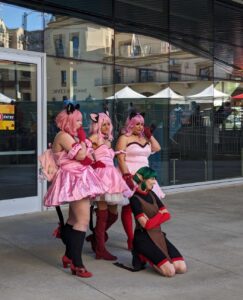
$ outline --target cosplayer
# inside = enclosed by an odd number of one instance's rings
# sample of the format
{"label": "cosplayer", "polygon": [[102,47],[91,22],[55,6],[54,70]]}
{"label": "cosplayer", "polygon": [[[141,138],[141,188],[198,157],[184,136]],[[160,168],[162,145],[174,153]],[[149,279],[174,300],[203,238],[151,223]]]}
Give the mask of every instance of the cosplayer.
{"label": "cosplayer", "polygon": [[57,206],[68,203],[69,205],[69,216],[65,225],[61,230],[61,235],[62,239],[66,245],[66,252],[62,259],[64,268],[70,265],[72,274],[81,277],[91,277],[92,275],[84,266],[82,260],[82,250],[86,232],[89,221],[90,198],[94,198],[105,193],[105,190],[94,170],[91,166],[93,162],[91,155],[92,148],[90,143],[86,138],[85,133],[82,127],[82,115],[77,106],[76,107],[70,100],[66,108],[57,115],[56,120],[57,127],[61,130],[57,134],[52,145],[52,153],[58,169],[44,198],[44,202],[46,207]]}
{"label": "cosplayer", "polygon": [[[149,166],[148,157],[153,153],[157,152],[161,150],[161,148],[157,140],[153,137],[151,132],[149,128],[144,128],[144,117],[140,114],[135,113],[131,113],[126,122],[125,127],[123,133],[119,138],[116,147],[116,151],[123,151],[118,156],[118,161],[119,167],[124,179],[128,185],[133,191],[134,185],[132,177],[138,169],[144,166]],[[122,223],[128,238],[127,242],[129,251],[132,247],[133,233],[133,225],[131,209],[129,204],[124,206],[123,206],[121,215]],[[164,194],[156,181],[153,190],[158,196],[160,198],[164,198]]]}
{"label": "cosplayer", "polygon": [[167,238],[165,233],[161,229],[160,225],[170,219],[170,214],[156,194],[152,191],[153,187],[156,182],[156,172],[148,167],[141,167],[136,173],[133,178],[138,185],[135,193],[130,199],[130,203],[136,222],[136,226],[134,234],[133,249],[133,265],[135,269],[142,269],[147,261],[162,275],[168,277],[172,277],[177,273],[181,274],[186,272],[186,265],[182,256],[176,248]]}
{"label": "cosplayer", "polygon": [[116,221],[118,217],[117,204],[121,204],[124,200],[124,197],[129,197],[133,194],[122,178],[121,174],[114,165],[114,160],[115,153],[111,147],[111,142],[113,139],[112,131],[114,130],[108,113],[103,113],[93,114],[90,115],[92,121],[90,130],[91,134],[90,139],[92,143],[94,151],[94,156],[97,162],[103,163],[105,167],[97,167],[95,171],[98,176],[104,184],[106,186],[108,186],[108,191],[102,196],[97,199],[96,220],[96,226],[94,230],[94,234],[91,235],[86,239],[92,243],[92,247],[96,254],[96,259],[113,260],[118,259],[108,251],[105,246],[105,242],[108,237],[106,232]]}

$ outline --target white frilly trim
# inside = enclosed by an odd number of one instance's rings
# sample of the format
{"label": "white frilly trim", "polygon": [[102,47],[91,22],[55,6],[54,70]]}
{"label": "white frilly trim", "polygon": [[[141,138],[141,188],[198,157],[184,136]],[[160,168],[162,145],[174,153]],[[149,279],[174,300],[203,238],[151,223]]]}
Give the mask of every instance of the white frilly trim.
{"label": "white frilly trim", "polygon": [[108,203],[106,204],[113,205],[119,205],[123,206],[129,204],[129,199],[123,196],[124,195],[120,193],[110,194],[106,193],[106,194],[101,197],[101,196],[96,197],[95,201],[104,201]]}

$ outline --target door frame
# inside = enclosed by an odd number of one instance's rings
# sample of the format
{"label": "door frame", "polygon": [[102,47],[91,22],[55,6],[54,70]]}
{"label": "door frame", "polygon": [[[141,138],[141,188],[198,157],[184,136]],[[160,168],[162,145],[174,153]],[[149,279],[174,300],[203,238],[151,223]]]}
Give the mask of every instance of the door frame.
{"label": "door frame", "polygon": [[[16,61],[19,62],[36,64],[37,68],[37,157],[46,149],[47,143],[46,139],[47,133],[47,101],[46,78],[46,54],[44,53],[30,51],[10,49],[8,48],[0,48],[0,60]],[[36,170],[37,174],[37,196],[3,200],[0,200],[0,217],[20,214],[34,212],[42,211],[43,207],[42,201],[44,193],[46,190],[46,183],[41,182],[38,179],[38,172],[39,164],[37,161],[37,166]]]}

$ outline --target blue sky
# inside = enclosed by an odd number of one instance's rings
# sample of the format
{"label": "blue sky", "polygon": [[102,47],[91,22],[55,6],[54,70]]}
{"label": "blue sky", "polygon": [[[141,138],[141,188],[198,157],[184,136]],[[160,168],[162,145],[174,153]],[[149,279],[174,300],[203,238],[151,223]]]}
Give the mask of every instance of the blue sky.
{"label": "blue sky", "polygon": [[21,27],[22,25],[22,17],[24,13],[25,12],[29,14],[27,18],[27,30],[38,30],[43,29],[43,14],[37,11],[29,10],[31,9],[26,9],[11,5],[0,2],[0,18],[3,20],[5,24],[9,29]]}

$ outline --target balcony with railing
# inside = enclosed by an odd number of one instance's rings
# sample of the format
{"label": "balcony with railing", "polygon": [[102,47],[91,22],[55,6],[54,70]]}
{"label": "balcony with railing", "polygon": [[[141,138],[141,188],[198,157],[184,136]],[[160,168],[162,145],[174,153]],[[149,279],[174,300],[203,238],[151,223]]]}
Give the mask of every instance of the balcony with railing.
{"label": "balcony with railing", "polygon": [[94,81],[95,86],[105,86],[115,84],[125,84],[146,83],[150,83],[167,82],[168,80],[168,75],[166,72],[160,73],[162,72],[157,72],[153,70],[145,69],[140,69],[136,70],[136,74],[129,74],[125,76],[121,73],[124,73],[119,69],[118,68],[115,72],[114,78],[111,76],[104,76],[101,78],[96,78]]}

